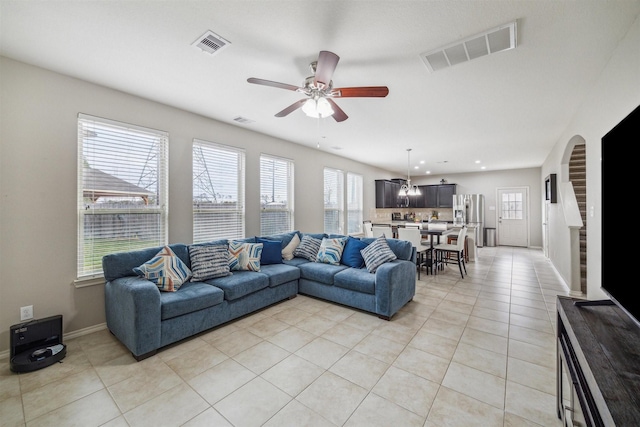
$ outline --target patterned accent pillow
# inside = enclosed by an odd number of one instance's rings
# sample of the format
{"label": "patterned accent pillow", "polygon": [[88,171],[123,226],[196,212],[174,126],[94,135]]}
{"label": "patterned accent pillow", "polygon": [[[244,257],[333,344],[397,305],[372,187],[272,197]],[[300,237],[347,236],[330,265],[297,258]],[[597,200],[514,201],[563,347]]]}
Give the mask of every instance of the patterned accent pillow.
{"label": "patterned accent pillow", "polygon": [[304,258],[310,261],[316,261],[316,258],[321,245],[322,240],[312,237],[308,235],[304,235],[301,240],[300,243],[293,253],[294,257],[299,257]]}
{"label": "patterned accent pillow", "polygon": [[295,233],[292,238],[291,240],[282,251],[282,256],[284,260],[290,260],[294,258],[294,253],[295,249],[299,246],[300,242],[300,239],[297,233]]}
{"label": "patterned accent pillow", "polygon": [[174,253],[169,246],[166,246],[150,260],[138,267],[133,268],[133,271],[140,276],[156,284],[160,291],[171,292],[175,292],[188,280],[192,273],[185,263],[178,257]]}
{"label": "patterned accent pillow", "polygon": [[345,245],[348,238],[344,237],[342,238],[323,238],[316,258],[316,262],[324,263],[328,264],[339,265]]}
{"label": "patterned accent pillow", "polygon": [[229,241],[229,245],[228,249],[229,255],[229,266],[232,271],[237,270],[260,271],[260,262],[263,245],[262,243],[250,243],[239,241]]}
{"label": "patterned accent pillow", "polygon": [[371,273],[375,273],[379,266],[387,262],[397,259],[396,255],[390,248],[384,235],[377,238],[365,248],[361,250],[367,270]]}
{"label": "patterned accent pillow", "polygon": [[223,277],[231,275],[228,258],[229,258],[227,244],[223,245],[192,245],[188,247],[191,263],[192,271],[193,275],[191,279],[192,282],[199,281],[203,281],[218,277]]}

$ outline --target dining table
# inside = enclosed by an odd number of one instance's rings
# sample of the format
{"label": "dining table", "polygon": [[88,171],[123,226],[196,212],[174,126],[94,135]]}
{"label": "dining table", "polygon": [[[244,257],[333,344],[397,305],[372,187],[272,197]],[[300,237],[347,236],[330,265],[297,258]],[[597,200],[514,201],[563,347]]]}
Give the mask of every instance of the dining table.
{"label": "dining table", "polygon": [[422,242],[422,245],[429,246],[428,255],[425,259],[424,264],[427,268],[427,274],[430,270],[433,275],[438,268],[437,259],[434,264],[434,237],[437,237],[437,243],[435,244],[440,244],[440,236],[451,234],[456,231],[452,229],[438,228],[433,229],[425,228],[420,230],[422,236],[429,236],[428,242]]}

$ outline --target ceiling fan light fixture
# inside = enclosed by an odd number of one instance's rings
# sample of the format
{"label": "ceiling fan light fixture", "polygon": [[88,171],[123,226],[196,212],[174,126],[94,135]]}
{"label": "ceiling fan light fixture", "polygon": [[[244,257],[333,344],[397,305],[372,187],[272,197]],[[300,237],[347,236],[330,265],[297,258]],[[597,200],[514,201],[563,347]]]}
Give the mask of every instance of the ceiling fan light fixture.
{"label": "ceiling fan light fixture", "polygon": [[305,102],[301,110],[308,116],[314,118],[324,118],[333,115],[334,111],[329,102],[325,98],[321,97],[316,99],[310,99]]}

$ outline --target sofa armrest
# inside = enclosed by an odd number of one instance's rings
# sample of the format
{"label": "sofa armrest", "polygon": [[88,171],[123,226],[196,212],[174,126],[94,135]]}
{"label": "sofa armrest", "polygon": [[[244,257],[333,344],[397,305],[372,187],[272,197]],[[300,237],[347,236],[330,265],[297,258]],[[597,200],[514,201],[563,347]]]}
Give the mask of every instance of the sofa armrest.
{"label": "sofa armrest", "polygon": [[156,284],[143,278],[130,276],[107,281],[105,285],[105,308],[107,325],[110,331],[137,357],[156,350],[161,346],[161,311],[160,292]]}
{"label": "sofa armrest", "polygon": [[376,311],[379,316],[389,319],[401,308],[414,297],[415,293],[416,277],[416,263],[404,260],[396,260],[382,265],[376,270],[376,282],[375,286],[376,304]]}

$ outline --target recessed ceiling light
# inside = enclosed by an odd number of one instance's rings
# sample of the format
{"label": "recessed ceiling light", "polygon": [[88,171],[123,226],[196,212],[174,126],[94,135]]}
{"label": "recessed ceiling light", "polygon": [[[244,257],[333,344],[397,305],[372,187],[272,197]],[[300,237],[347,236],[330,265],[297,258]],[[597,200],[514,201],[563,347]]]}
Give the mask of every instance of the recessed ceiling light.
{"label": "recessed ceiling light", "polygon": [[425,174],[430,174],[431,172],[430,171],[426,171]]}
{"label": "recessed ceiling light", "polygon": [[475,163],[478,164],[482,162],[480,160],[476,160]]}
{"label": "recessed ceiling light", "polygon": [[487,168],[484,166],[481,167],[482,171],[483,170]]}

